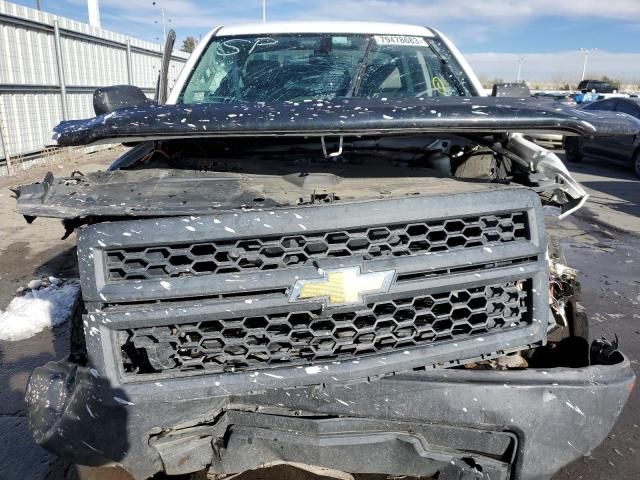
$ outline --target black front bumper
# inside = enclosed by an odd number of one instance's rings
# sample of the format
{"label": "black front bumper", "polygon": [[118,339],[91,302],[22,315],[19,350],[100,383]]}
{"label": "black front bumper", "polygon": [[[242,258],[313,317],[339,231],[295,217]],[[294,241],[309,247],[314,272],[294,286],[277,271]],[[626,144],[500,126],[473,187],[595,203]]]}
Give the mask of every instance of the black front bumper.
{"label": "black front bumper", "polygon": [[595,448],[612,428],[636,380],[626,358],[614,365],[596,365],[586,368],[565,368],[494,371],[445,369],[400,374],[378,380],[347,385],[330,384],[220,396],[224,386],[205,377],[194,379],[190,389],[177,389],[171,380],[113,387],[95,371],[64,362],[50,363],[33,371],[27,395],[30,423],[37,442],[50,450],[79,464],[98,465],[117,462],[140,480],[163,470],[173,475],[208,467],[215,473],[231,473],[282,462],[307,464],[353,472],[370,472],[424,476],[440,472],[440,478],[542,479],[551,477],[558,469]]}

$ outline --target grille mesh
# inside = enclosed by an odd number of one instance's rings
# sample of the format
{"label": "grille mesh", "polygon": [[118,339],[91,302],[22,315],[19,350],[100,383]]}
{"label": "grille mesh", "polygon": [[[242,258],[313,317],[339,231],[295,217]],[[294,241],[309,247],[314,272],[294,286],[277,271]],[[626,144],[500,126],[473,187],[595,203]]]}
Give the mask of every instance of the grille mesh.
{"label": "grille mesh", "polygon": [[529,239],[526,212],[515,212],[502,214],[474,216],[453,219],[422,221],[385,226],[286,236],[276,236],[228,241],[214,241],[194,244],[186,243],[146,248],[128,247],[106,251],[107,280],[114,282],[126,280],[139,280],[159,278],[203,275],[279,269],[307,264],[313,259],[362,255],[366,260],[388,256],[394,257],[493,245]]}
{"label": "grille mesh", "polygon": [[361,306],[345,313],[324,313],[317,311],[304,311],[205,321],[194,323],[127,329],[118,332],[125,374],[134,375],[154,373],[181,373],[193,371],[224,372],[261,369],[281,365],[307,364],[312,361],[333,361],[430,344],[447,340],[463,339],[493,332],[500,329],[521,327],[530,324],[531,280],[522,280],[379,302]]}

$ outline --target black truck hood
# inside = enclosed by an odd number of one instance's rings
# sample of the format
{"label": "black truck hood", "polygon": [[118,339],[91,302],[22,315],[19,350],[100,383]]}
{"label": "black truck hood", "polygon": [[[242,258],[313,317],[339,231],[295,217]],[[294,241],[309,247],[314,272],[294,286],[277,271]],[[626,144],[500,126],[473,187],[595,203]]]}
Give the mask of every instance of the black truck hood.
{"label": "black truck hood", "polygon": [[245,104],[154,105],[122,109],[90,119],[66,121],[55,127],[52,143],[61,146],[72,146],[100,143],[203,137],[242,136],[302,136],[404,134],[414,132],[441,132],[454,133],[477,132],[555,132],[567,134],[596,136],[633,135],[640,132],[640,121],[627,115],[610,112],[590,112],[571,109],[549,101],[529,98],[463,97],[444,97],[440,98],[365,99],[355,98],[330,101],[311,101]]}
{"label": "black truck hood", "polygon": [[[56,127],[54,139],[58,145],[67,146],[95,143],[144,142],[120,159],[138,161],[155,140],[219,137],[267,136],[316,137],[326,135],[336,136],[401,135],[433,132],[447,137],[469,133],[510,133],[504,147],[528,164],[525,174],[534,176],[536,192],[548,192],[567,215],[585,203],[588,194],[571,176],[557,156],[526,140],[520,133],[555,132],[577,135],[630,135],[640,133],[640,121],[623,114],[572,110],[546,100],[483,97],[372,100],[360,99],[269,104],[152,105],[115,111],[92,119],[63,122]],[[335,165],[323,168],[324,173],[304,176],[305,167],[293,163],[288,170],[279,171],[280,162],[256,163],[263,170],[249,175],[240,168],[227,172],[202,172],[179,169],[138,171],[113,169],[80,177],[55,179],[50,173],[42,182],[17,188],[18,212],[29,218],[44,216],[75,220],[89,217],[164,216],[205,214],[233,208],[285,208],[333,200],[356,201],[448,191],[484,188],[437,176],[433,170],[408,170],[404,167],[374,164],[372,159],[359,167]]]}

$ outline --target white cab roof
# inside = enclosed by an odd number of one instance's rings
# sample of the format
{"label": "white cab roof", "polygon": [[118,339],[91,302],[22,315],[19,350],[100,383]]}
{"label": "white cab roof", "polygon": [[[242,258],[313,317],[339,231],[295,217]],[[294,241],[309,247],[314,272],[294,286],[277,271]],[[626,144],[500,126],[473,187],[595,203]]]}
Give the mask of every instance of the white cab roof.
{"label": "white cab roof", "polygon": [[266,23],[244,24],[224,26],[217,32],[215,36],[226,36],[287,33],[312,33],[361,34],[404,35],[413,36],[425,36],[430,37],[435,36],[431,30],[423,26],[389,23],[361,22],[275,22],[273,23]]}

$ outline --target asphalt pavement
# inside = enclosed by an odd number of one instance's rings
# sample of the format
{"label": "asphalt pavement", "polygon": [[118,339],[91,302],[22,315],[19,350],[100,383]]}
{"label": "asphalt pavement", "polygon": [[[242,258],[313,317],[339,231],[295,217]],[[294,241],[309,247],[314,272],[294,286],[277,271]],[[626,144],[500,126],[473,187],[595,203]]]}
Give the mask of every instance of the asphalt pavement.
{"label": "asphalt pavement", "polygon": [[[569,265],[580,270],[583,287],[583,302],[590,316],[590,329],[592,338],[618,335],[623,352],[630,358],[637,376],[640,371],[640,182],[626,167],[608,166],[589,159],[580,164],[568,164],[569,168],[590,193],[588,205],[575,216],[560,222],[551,222],[549,232],[561,239]],[[30,371],[36,366],[66,355],[68,340],[65,325],[18,342],[0,342],[0,480],[118,480],[129,478],[122,472],[91,469],[68,464],[35,445],[28,431],[23,395]],[[0,303],[0,309],[4,309],[14,295],[17,287],[24,286],[32,278],[50,274],[63,277],[74,273],[74,236],[60,242],[63,230],[58,221],[39,219],[29,226],[17,214],[8,187],[41,179],[50,167],[36,168],[15,178],[0,178]],[[622,480],[640,478],[640,393],[636,387],[615,428],[603,444],[588,455],[559,472],[553,479]],[[109,163],[114,152],[97,154],[52,169],[57,176],[79,169],[86,171],[102,168]],[[319,478],[277,470],[273,475],[250,475],[246,478]]]}

